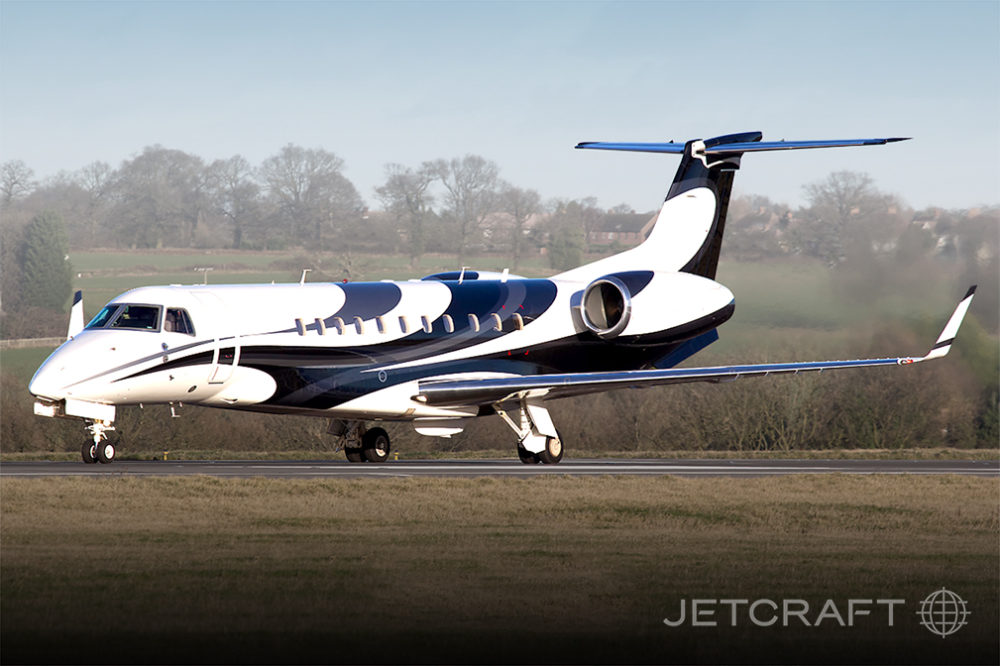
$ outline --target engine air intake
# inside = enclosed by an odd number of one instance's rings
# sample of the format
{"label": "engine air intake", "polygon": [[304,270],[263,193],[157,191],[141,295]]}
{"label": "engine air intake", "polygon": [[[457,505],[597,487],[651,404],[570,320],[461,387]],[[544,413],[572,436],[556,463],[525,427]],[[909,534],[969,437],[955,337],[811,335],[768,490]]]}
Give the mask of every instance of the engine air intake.
{"label": "engine air intake", "polygon": [[609,276],[598,279],[588,285],[583,294],[581,311],[583,322],[588,329],[603,339],[612,339],[618,336],[628,325],[631,312],[631,298],[627,286],[617,278]]}

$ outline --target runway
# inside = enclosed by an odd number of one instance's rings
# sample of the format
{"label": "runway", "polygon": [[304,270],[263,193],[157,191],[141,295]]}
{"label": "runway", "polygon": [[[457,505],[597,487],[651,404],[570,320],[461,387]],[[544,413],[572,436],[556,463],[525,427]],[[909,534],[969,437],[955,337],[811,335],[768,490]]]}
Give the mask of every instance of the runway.
{"label": "runway", "polygon": [[1000,477],[1000,461],[833,460],[662,459],[589,459],[585,460],[566,460],[556,465],[526,465],[510,460],[431,460],[396,461],[379,464],[353,464],[343,461],[117,461],[108,465],[87,465],[81,462],[0,462],[0,478],[65,477],[142,477],[207,475],[217,477],[234,477],[301,478],[471,477],[523,478],[554,475],[579,477],[608,475],[639,476],[672,475],[686,477],[712,476],[727,477],[751,477],[838,473],[843,474],[938,475],[953,474],[992,477]]}

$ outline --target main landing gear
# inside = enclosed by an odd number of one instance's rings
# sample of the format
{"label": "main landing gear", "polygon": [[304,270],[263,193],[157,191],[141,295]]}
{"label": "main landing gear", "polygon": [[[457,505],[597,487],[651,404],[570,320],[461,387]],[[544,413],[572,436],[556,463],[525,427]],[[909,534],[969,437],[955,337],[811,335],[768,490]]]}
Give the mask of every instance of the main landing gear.
{"label": "main landing gear", "polygon": [[86,427],[91,434],[91,441],[84,442],[81,449],[83,463],[92,464],[99,462],[106,465],[114,461],[116,453],[115,446],[108,440],[106,432],[115,429],[110,422],[100,421],[95,421]]}
{"label": "main landing gear", "polygon": [[348,461],[354,463],[368,462],[377,463],[385,462],[389,457],[391,449],[389,434],[381,427],[366,428],[365,424],[358,422],[347,422],[333,418],[327,431],[342,438],[343,442],[342,446]]}
{"label": "main landing gear", "polygon": [[521,399],[515,419],[499,403],[493,406],[495,411],[510,428],[514,431],[518,438],[517,450],[519,459],[525,464],[556,464],[561,461],[563,454],[562,440],[551,419],[546,408],[534,401]]}

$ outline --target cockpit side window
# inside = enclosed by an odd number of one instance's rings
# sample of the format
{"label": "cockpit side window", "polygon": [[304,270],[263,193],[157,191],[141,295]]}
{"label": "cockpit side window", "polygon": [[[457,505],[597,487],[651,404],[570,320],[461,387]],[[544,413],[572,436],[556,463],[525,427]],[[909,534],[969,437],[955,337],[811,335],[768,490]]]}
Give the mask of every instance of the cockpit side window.
{"label": "cockpit side window", "polygon": [[91,329],[98,328],[102,328],[107,325],[107,324],[118,310],[120,306],[119,304],[112,304],[104,307],[88,324],[86,328]]}
{"label": "cockpit side window", "polygon": [[161,309],[159,306],[141,305],[125,305],[110,324],[110,328],[156,331],[159,331],[159,318]]}
{"label": "cockpit side window", "polygon": [[164,323],[164,330],[168,332],[174,332],[195,336],[195,330],[189,314],[185,309],[179,308],[167,308]]}

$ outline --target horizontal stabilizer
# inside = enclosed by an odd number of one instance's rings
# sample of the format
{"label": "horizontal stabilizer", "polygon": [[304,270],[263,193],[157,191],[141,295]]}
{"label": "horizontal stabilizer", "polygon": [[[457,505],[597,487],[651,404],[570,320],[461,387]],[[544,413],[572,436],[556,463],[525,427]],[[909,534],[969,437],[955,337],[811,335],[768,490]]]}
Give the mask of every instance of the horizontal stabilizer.
{"label": "horizontal stabilizer", "polygon": [[576,149],[586,149],[609,150],[637,152],[665,153],[682,154],[686,145],[682,143],[623,143],[601,142],[581,142],[576,145]]}
{"label": "horizontal stabilizer", "polygon": [[[799,141],[755,142],[736,142],[711,145],[711,140],[706,142],[706,147],[698,152],[706,155],[736,153],[773,151],[873,145],[879,145],[906,140],[910,137],[887,138]],[[685,147],[684,143],[627,143],[605,142],[583,142],[576,145],[576,149],[588,149],[659,153],[683,154]]]}
{"label": "horizontal stabilizer", "polygon": [[441,405],[486,405],[524,398],[550,399],[624,388],[635,388],[691,382],[722,382],[747,377],[865,367],[890,366],[904,366],[941,357],[947,354],[971,302],[975,290],[973,286],[959,303],[931,351],[923,357],[903,357],[834,361],[796,362],[609,372],[575,373],[465,380],[428,380],[419,382],[419,392],[415,399],[426,404]]}

